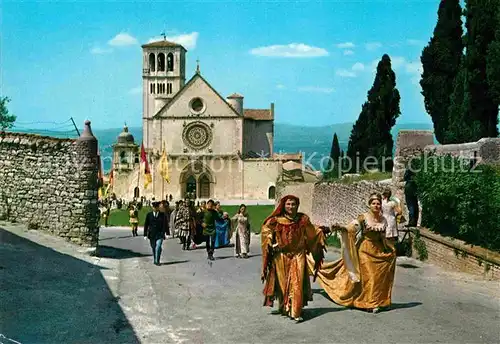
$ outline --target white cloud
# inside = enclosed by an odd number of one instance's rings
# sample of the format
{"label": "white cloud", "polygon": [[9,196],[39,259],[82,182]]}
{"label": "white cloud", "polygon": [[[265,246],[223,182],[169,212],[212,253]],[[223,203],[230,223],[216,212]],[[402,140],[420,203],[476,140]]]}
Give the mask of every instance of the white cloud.
{"label": "white cloud", "polygon": [[407,42],[408,45],[418,46],[423,47],[426,43],[425,41],[413,39],[408,39]]}
{"label": "white cloud", "polygon": [[113,50],[110,48],[105,48],[95,47],[90,50],[91,54],[99,55],[111,53]]}
{"label": "white cloud", "polygon": [[354,64],[351,69],[354,71],[363,71],[365,68],[364,64],[359,62],[358,62]]}
{"label": "white cloud", "polygon": [[382,47],[382,44],[379,42],[369,42],[371,43],[366,43],[365,46],[367,50],[372,51],[378,49]]}
{"label": "white cloud", "polygon": [[300,87],[298,90],[301,92],[306,92],[325,93],[327,94],[335,92],[335,89],[333,88],[320,87],[312,86],[306,86],[304,87]]}
{"label": "white cloud", "polygon": [[[191,33],[175,35],[173,36],[167,36],[164,38],[168,41],[176,43],[181,45],[187,50],[191,50],[195,49],[199,35],[199,33],[197,32],[191,32]],[[157,41],[160,41],[164,39],[163,37],[156,37],[152,38],[148,41],[149,43]]]}
{"label": "white cloud", "polygon": [[128,93],[130,95],[137,95],[142,93],[142,86],[139,86],[135,87],[129,90]]}
{"label": "white cloud", "polygon": [[345,69],[339,69],[336,71],[336,75],[343,77],[346,77],[353,78],[357,76],[355,72]]}
{"label": "white cloud", "polygon": [[335,45],[339,48],[344,49],[350,49],[355,48],[355,44],[351,42],[344,42],[346,43],[342,43]]}
{"label": "white cloud", "polygon": [[352,50],[344,50],[343,54],[347,56],[348,55],[353,55],[354,53],[354,51]]}
{"label": "white cloud", "polygon": [[125,46],[134,45],[138,43],[137,39],[127,33],[122,32],[118,34],[115,37],[108,41],[108,44],[112,46]]}
{"label": "white cloud", "polygon": [[313,57],[317,57],[328,56],[328,51],[322,48],[310,46],[302,43],[293,43],[286,45],[274,45],[262,47],[255,48],[250,50],[251,54],[259,56],[274,57],[306,58]]}

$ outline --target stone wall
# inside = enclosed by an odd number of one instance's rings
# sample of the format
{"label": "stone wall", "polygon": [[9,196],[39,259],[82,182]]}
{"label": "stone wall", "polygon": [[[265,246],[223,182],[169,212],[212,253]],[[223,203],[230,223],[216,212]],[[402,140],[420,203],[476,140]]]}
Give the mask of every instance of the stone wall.
{"label": "stone wall", "polygon": [[476,158],[483,163],[496,163],[500,162],[500,138],[483,138],[476,142],[465,143],[461,144],[431,145],[425,147],[425,151],[431,153],[431,152],[437,155],[445,155],[450,154],[450,155],[467,159],[472,159]]}
{"label": "stone wall", "polygon": [[300,198],[300,211],[309,215],[314,224],[319,225],[331,225],[335,223],[348,224],[360,214],[368,210],[367,202],[370,194],[374,192],[382,193],[385,188],[389,188],[394,191],[396,189],[389,183],[384,183],[361,181],[360,182],[350,183],[298,183],[281,185],[278,187],[277,200],[283,196],[289,194],[293,194]]}
{"label": "stone wall", "polygon": [[75,243],[85,246],[97,246],[99,231],[98,222],[97,191],[98,187],[97,140],[92,134],[89,121],[86,121],[82,135],[76,140],[55,138],[29,134],[4,132],[0,133],[0,205],[0,217],[9,221],[14,221],[26,224],[28,228],[43,230],[65,238]]}
{"label": "stone wall", "polygon": [[[428,262],[447,269],[464,272],[476,275],[487,279],[500,280],[500,254],[495,252],[478,247],[468,245],[461,241],[456,239],[446,238],[432,232],[424,228],[420,229],[421,238],[425,243],[426,248],[428,255]],[[416,256],[415,249],[412,253]]]}

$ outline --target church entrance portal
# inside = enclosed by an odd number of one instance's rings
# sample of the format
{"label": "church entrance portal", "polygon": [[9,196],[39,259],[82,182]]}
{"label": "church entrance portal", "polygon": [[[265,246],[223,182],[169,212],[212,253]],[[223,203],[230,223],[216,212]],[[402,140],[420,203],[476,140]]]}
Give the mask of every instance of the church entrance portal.
{"label": "church entrance portal", "polygon": [[199,186],[200,190],[199,194],[199,198],[205,199],[210,198],[210,181],[206,175],[202,175],[199,179]]}
{"label": "church entrance portal", "polygon": [[213,193],[213,186],[215,182],[210,170],[205,166],[198,162],[196,162],[185,167],[180,177],[181,193],[183,197],[194,199],[208,199],[212,197]]}
{"label": "church entrance portal", "polygon": [[190,199],[195,199],[197,195],[197,185],[195,177],[192,175],[190,175],[186,181],[186,193],[185,197],[192,198]]}

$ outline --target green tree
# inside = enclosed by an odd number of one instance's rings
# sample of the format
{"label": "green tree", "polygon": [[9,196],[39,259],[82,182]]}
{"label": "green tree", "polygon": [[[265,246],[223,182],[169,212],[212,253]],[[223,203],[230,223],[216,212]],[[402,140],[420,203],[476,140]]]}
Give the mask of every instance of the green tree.
{"label": "green tree", "polygon": [[488,50],[487,61],[487,78],[490,89],[490,92],[494,100],[498,104],[500,104],[500,11],[498,9],[496,19],[496,26],[495,37],[493,41],[489,46]]}
{"label": "green tree", "polygon": [[494,40],[497,21],[497,14],[499,6],[499,0],[466,0],[465,12],[467,33],[465,37],[466,51],[462,64],[463,74],[456,78],[449,113],[450,130],[447,134],[447,143],[458,143],[476,141],[483,137],[498,137],[498,103],[491,92],[487,78],[487,57],[489,46]]}
{"label": "green tree", "polygon": [[[390,57],[386,54],[384,54],[378,64],[376,74],[373,85],[368,92],[367,102],[363,104],[361,113],[353,127],[349,142],[347,155],[352,160],[351,172],[364,169],[364,162],[367,157],[375,157],[379,163],[376,167],[384,169],[392,169],[392,164],[384,164],[384,161],[391,160],[394,142],[392,137],[391,130],[400,114],[400,94],[396,87],[396,77],[391,65]],[[356,159],[359,154],[359,167]]]}
{"label": "green tree", "polygon": [[368,156],[368,151],[369,147],[368,142],[369,116],[368,112],[369,104],[367,101],[362,106],[361,112],[358,118],[354,124],[350,136],[346,156],[351,162],[351,165],[347,164],[346,167],[351,173],[357,171],[356,162],[357,154],[362,160]]}
{"label": "green tree", "polygon": [[326,172],[327,179],[332,179],[340,177],[341,163],[341,152],[339,143],[338,138],[335,132],[334,135],[331,147],[330,158],[328,161]]}
{"label": "green tree", "polygon": [[12,128],[16,119],[16,115],[10,114],[7,108],[7,103],[11,100],[7,97],[0,97],[0,130],[3,130]]}
{"label": "green tree", "polygon": [[463,54],[463,46],[462,37],[463,33],[461,16],[462,12],[460,5],[459,0],[441,0],[438,11],[438,16],[437,23],[434,30],[433,35],[428,44],[422,51],[421,60],[423,71],[420,83],[427,113],[431,116],[433,122],[436,139],[441,143],[446,143],[445,134],[448,127],[448,109],[450,105],[450,95],[453,91],[453,82],[460,69],[461,58]]}

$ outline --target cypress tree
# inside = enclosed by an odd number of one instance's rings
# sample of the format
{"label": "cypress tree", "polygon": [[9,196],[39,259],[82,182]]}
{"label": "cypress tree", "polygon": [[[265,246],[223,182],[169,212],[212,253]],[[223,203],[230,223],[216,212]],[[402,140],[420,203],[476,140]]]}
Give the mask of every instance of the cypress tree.
{"label": "cypress tree", "polygon": [[339,176],[341,157],[341,152],[337,135],[338,134],[334,133],[331,149],[329,163],[328,161],[327,176],[330,178],[338,178]]}
{"label": "cypress tree", "polygon": [[369,91],[368,98],[370,105],[371,103],[370,130],[369,137],[371,150],[370,154],[376,157],[379,162],[379,168],[387,168],[392,169],[392,163],[388,166],[382,165],[383,159],[388,158],[392,158],[392,153],[394,144],[391,130],[400,114],[400,94],[396,87],[396,77],[391,65],[390,57],[385,53],[377,67],[377,73],[375,79],[373,88]]}
{"label": "cypress tree", "polygon": [[491,94],[494,100],[498,104],[500,104],[500,10],[498,10],[496,17],[496,26],[495,37],[492,43],[489,45],[487,59],[487,79]]}
{"label": "cypress tree", "polygon": [[369,103],[365,102],[362,106],[361,112],[358,118],[354,124],[350,136],[348,144],[347,153],[347,158],[351,161],[349,165],[346,160],[346,167],[349,167],[349,173],[358,172],[357,169],[362,166],[356,166],[356,160],[357,154],[359,154],[361,161],[368,156],[369,152],[368,137],[369,122],[368,111]]}
{"label": "cypress tree", "polygon": [[361,168],[365,159],[370,155],[378,159],[378,168],[390,168],[393,166],[382,166],[383,158],[391,158],[394,144],[391,132],[391,130],[400,114],[400,94],[396,87],[396,77],[394,71],[392,70],[390,57],[386,54],[384,54],[378,64],[375,79],[372,87],[368,92],[368,100],[363,104],[361,113],[352,130],[349,142],[347,155],[351,158],[353,165],[350,171],[356,170],[356,153],[359,153]]}
{"label": "cypress tree", "polygon": [[465,37],[466,53],[462,63],[463,73],[456,81],[449,112],[450,130],[448,134],[448,143],[456,143],[476,141],[483,137],[498,137],[498,103],[494,98],[487,79],[487,55],[490,44],[494,41],[499,0],[466,0],[466,25],[467,33]]}
{"label": "cypress tree", "polygon": [[448,126],[448,110],[450,103],[450,96],[453,91],[453,82],[460,68],[461,58],[463,54],[463,46],[462,37],[463,33],[461,16],[462,12],[460,5],[459,0],[441,0],[438,11],[438,19],[434,30],[433,35],[428,44],[422,51],[421,60],[423,71],[420,83],[427,113],[431,116],[433,122],[436,139],[441,143],[445,143],[445,133]]}

